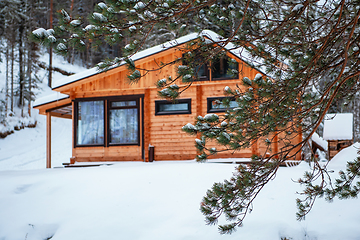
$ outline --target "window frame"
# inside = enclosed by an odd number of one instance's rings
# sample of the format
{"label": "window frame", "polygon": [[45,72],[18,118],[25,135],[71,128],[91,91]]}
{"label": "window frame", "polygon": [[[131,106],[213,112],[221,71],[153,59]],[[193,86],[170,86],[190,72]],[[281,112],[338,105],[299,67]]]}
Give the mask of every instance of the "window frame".
{"label": "window frame", "polygon": [[[102,147],[123,146],[140,146],[141,140],[143,125],[143,119],[141,120],[140,116],[143,115],[143,108],[140,107],[140,100],[143,107],[143,95],[130,95],[126,96],[119,96],[105,97],[83,98],[78,98],[73,100],[74,104],[74,141],[73,148],[84,147]],[[78,110],[79,102],[88,102],[91,101],[103,101],[104,107],[104,144],[77,144],[78,126]],[[137,143],[116,143],[110,144],[110,111],[113,109],[130,109],[136,108],[138,112],[137,120],[138,124]],[[136,106],[129,106],[111,107],[111,103],[118,101],[136,101]]]}
{"label": "window frame", "polygon": [[[139,98],[125,97],[115,97],[117,98],[112,98],[108,99],[107,116],[107,146],[127,146],[136,145],[140,146],[140,100]],[[137,143],[110,143],[110,116],[110,111],[114,109],[137,109],[138,132],[137,135]],[[112,107],[111,104],[113,102],[118,102],[121,101],[135,101],[137,105],[133,106],[120,106]]]}
{"label": "window frame", "polygon": [[[77,99],[74,100],[74,108],[75,106],[74,113],[74,137],[74,147],[90,147],[105,146],[106,140],[106,128],[105,124],[106,104],[104,99],[93,99],[85,98],[80,101]],[[77,141],[78,136],[78,132],[79,110],[78,112],[79,106],[79,102],[94,102],[97,101],[103,101],[103,105],[104,109],[103,108],[104,118],[103,130],[104,132],[104,139],[102,144],[78,144]]]}
{"label": "window frame", "polygon": [[235,101],[235,98],[233,97],[229,97],[223,96],[221,97],[211,97],[207,98],[207,113],[217,113],[226,112],[224,111],[228,110],[232,108],[218,108],[216,109],[212,108],[212,101],[216,100],[220,100],[221,101],[226,98],[230,98],[230,101]]}
{"label": "window frame", "polygon": [[[191,100],[190,98],[188,99],[177,99],[175,103],[171,101],[163,100],[156,100],[155,103],[155,116],[168,115],[174,115],[187,114],[191,114]],[[178,103],[187,103],[188,109],[188,110],[169,111],[160,111],[160,105],[163,104],[175,104]]]}

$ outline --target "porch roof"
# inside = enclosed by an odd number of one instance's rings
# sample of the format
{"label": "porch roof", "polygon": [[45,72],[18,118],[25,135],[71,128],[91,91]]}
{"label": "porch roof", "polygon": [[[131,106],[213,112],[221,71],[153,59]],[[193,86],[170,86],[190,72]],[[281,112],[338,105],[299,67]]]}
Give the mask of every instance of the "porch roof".
{"label": "porch roof", "polygon": [[40,98],[35,101],[33,107],[36,109],[38,109],[40,114],[45,114],[48,112],[50,112],[52,116],[71,119],[72,117],[72,109],[71,100],[69,96],[68,95],[57,92],[52,92],[52,93],[46,96]]}
{"label": "porch roof", "polygon": [[33,107],[36,108],[49,103],[56,102],[63,99],[69,98],[69,95],[60,93],[55,91],[52,91],[52,93],[48,95],[42,97],[35,100],[34,103]]}

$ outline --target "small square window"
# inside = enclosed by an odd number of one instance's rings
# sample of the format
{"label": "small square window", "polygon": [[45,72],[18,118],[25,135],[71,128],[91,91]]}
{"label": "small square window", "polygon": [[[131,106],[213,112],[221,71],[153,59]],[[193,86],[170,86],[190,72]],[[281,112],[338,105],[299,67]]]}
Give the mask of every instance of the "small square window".
{"label": "small square window", "polygon": [[177,99],[179,100],[175,100],[175,102],[163,100],[159,101],[155,101],[155,115],[167,115],[186,114],[191,114],[191,99]]}
{"label": "small square window", "polygon": [[226,110],[238,107],[238,104],[235,99],[236,98],[230,97],[229,107],[225,107],[223,103],[221,101],[227,97],[214,97],[212,98],[208,98],[207,101],[207,105],[208,113],[219,112],[225,112]]}

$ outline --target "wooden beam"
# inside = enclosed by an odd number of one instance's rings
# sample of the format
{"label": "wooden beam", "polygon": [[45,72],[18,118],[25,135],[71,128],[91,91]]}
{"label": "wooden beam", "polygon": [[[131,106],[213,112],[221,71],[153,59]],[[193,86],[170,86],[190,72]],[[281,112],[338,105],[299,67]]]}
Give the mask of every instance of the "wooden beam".
{"label": "wooden beam", "polygon": [[70,163],[73,164],[75,163],[75,140],[76,142],[75,137],[75,118],[76,120],[75,115],[75,103],[76,102],[72,101],[72,157],[70,159]]}
{"label": "wooden beam", "polygon": [[71,104],[71,99],[69,98],[65,98],[67,99],[63,99],[49,103],[44,104],[39,106],[34,107],[34,109],[38,109],[40,114],[45,115],[48,110],[56,109],[61,107],[64,106]]}
{"label": "wooden beam", "polygon": [[257,155],[258,156],[259,155],[258,146],[258,141],[256,140],[255,139],[252,143],[251,147],[252,151],[252,155]]}
{"label": "wooden beam", "polygon": [[[302,141],[302,136],[303,138],[302,133],[302,129],[300,125],[298,128],[298,134],[297,138],[298,136],[297,143],[303,142]],[[297,154],[295,159],[298,160],[302,160],[302,154],[301,145],[299,148],[299,152]]]}
{"label": "wooden beam", "polygon": [[47,112],[46,115],[46,168],[51,168],[51,112]]}
{"label": "wooden beam", "polygon": [[[278,133],[276,128],[273,139],[273,150],[272,154],[277,153],[278,153],[279,149],[278,142]],[[279,155],[275,155],[274,158],[278,159],[279,157]]]}
{"label": "wooden beam", "polygon": [[149,161],[148,154],[148,147],[150,143],[150,116],[150,89],[146,88],[148,89],[145,89],[144,102],[144,145],[145,157],[145,161],[147,162]]}

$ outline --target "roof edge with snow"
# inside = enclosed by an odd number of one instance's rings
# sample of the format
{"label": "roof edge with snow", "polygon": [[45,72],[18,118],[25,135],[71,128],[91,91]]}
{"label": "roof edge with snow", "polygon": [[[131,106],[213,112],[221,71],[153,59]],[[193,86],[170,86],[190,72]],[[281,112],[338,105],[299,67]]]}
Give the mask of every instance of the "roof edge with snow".
{"label": "roof edge with snow", "polygon": [[[199,37],[206,37],[213,41],[223,41],[227,39],[210,30],[204,30],[199,33],[192,33],[174,40],[152,47],[134,54],[131,58],[134,61],[136,61],[178,46],[188,42],[194,40]],[[90,69],[53,82],[53,88],[54,90],[58,88],[81,80],[100,73],[102,72],[96,67]],[[246,49],[242,48],[236,48],[232,43],[228,43],[224,48],[226,49],[236,57],[249,64],[252,59]],[[124,61],[119,64],[113,67],[114,68],[120,67],[126,63]],[[260,72],[265,75],[264,71],[262,71],[253,66],[251,66]],[[243,59],[245,54],[246,59]]]}

